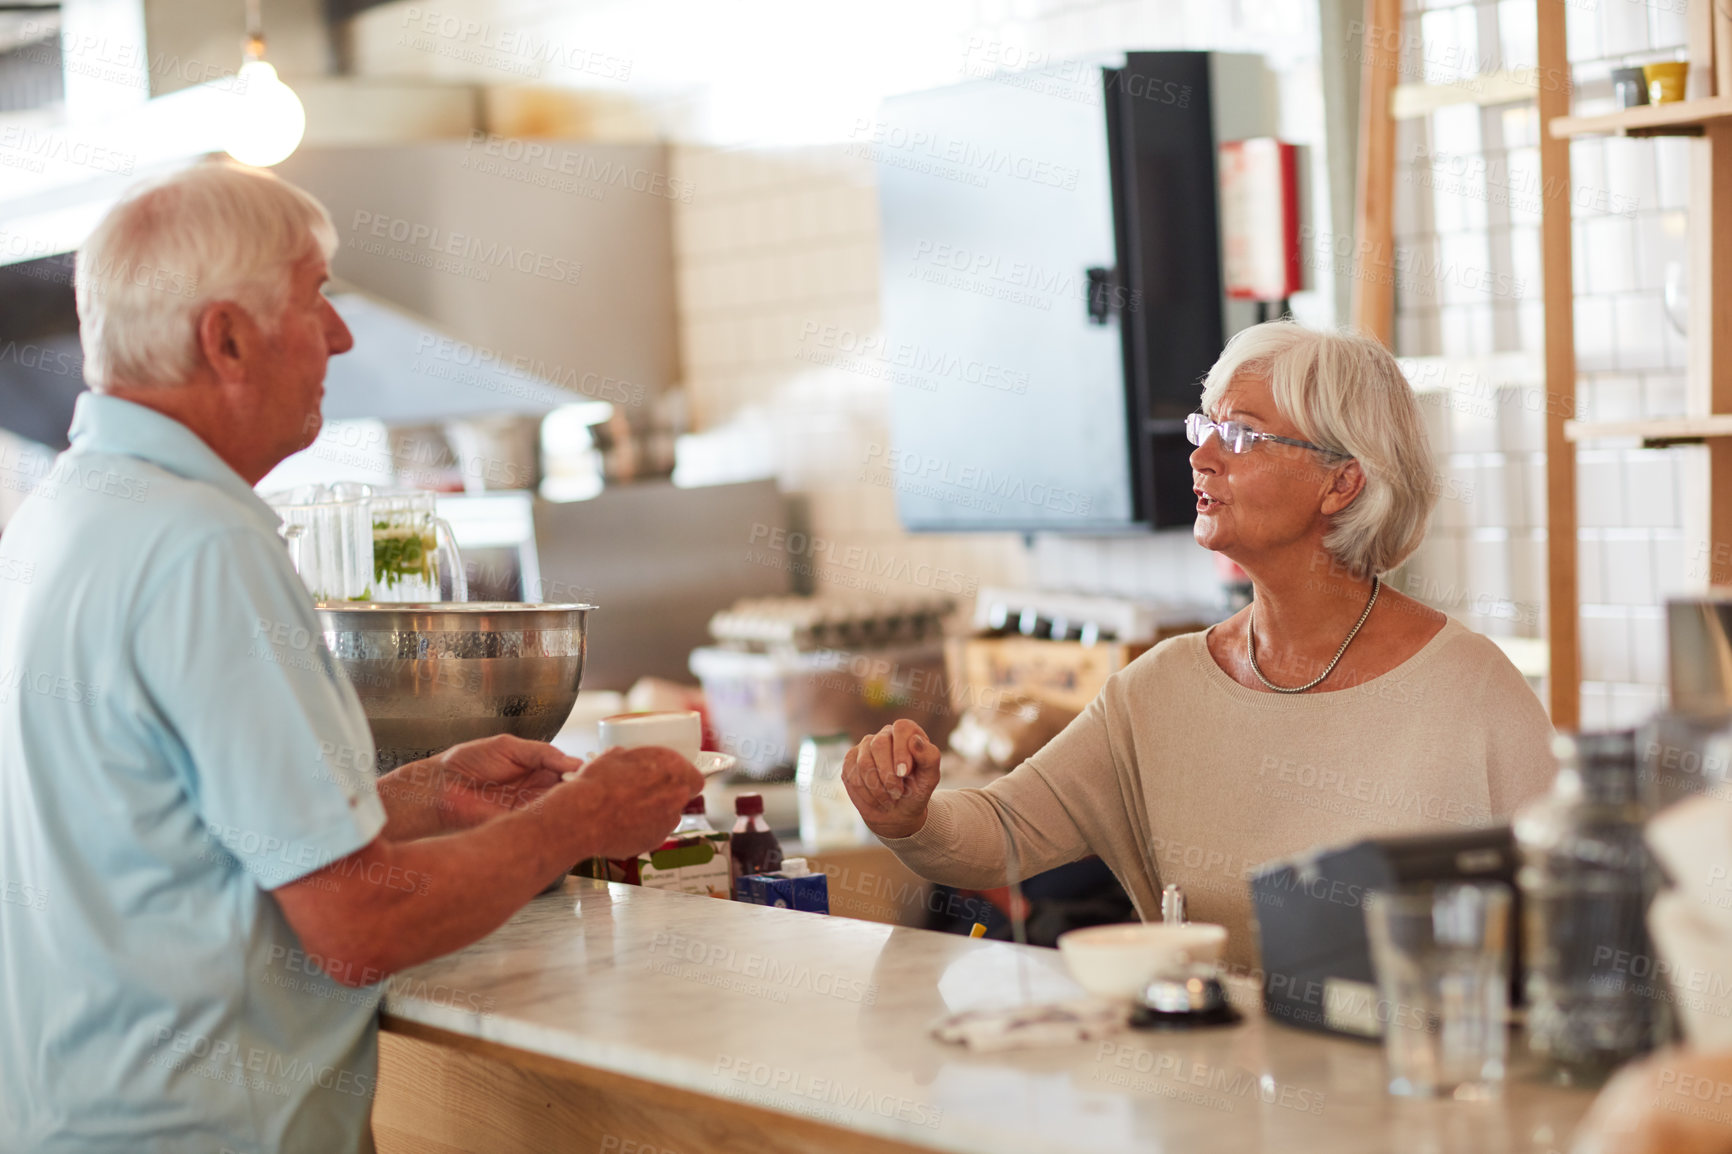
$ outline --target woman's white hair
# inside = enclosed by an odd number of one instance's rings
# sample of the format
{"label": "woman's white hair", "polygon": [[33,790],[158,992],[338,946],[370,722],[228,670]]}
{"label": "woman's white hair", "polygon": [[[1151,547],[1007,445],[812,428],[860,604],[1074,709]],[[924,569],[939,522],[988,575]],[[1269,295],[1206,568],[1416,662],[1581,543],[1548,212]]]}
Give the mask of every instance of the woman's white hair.
{"label": "woman's white hair", "polygon": [[328,260],[338,244],[334,226],[325,208],[306,192],[264,171],[213,160],[131,188],[100,223],[77,254],[75,284],[86,381],[97,391],[120,385],[143,386],[178,384],[187,378],[199,362],[197,323],[208,304],[224,300],[236,302],[269,331],[276,328],[295,263],[317,250]]}
{"label": "woman's white hair", "polygon": [[1202,400],[1204,411],[1213,414],[1229,382],[1242,374],[1268,381],[1278,410],[1294,424],[1302,438],[1356,458],[1365,478],[1364,488],[1347,508],[1333,515],[1323,546],[1346,568],[1361,575],[1382,574],[1402,563],[1421,542],[1437,495],[1433,459],[1419,405],[1394,356],[1376,340],[1354,332],[1317,332],[1290,321],[1277,321],[1246,328],[1231,339],[1206,377]]}

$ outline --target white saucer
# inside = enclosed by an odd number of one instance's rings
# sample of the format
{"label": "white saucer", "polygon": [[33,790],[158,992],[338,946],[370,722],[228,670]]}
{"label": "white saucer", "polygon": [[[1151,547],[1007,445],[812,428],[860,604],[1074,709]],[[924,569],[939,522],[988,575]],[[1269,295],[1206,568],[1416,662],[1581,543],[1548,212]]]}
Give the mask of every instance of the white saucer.
{"label": "white saucer", "polygon": [[711,751],[703,751],[698,754],[694,762],[697,769],[707,778],[727,773],[737,766],[737,757],[723,753]]}
{"label": "white saucer", "polygon": [[[703,751],[698,753],[694,761],[695,766],[705,778],[712,778],[726,773],[735,768],[738,763],[734,756],[712,751]],[[562,774],[562,781],[573,781],[578,775],[575,770]]]}

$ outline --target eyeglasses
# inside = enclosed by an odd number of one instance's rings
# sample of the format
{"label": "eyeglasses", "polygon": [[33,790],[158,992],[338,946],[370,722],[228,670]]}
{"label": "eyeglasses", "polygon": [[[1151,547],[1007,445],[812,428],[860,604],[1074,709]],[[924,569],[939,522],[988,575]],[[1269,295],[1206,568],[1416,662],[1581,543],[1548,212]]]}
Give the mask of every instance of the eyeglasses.
{"label": "eyeglasses", "polygon": [[1253,430],[1242,422],[1230,420],[1217,422],[1202,413],[1194,413],[1186,416],[1185,429],[1189,443],[1201,447],[1212,432],[1218,434],[1224,447],[1234,454],[1248,453],[1257,441],[1270,441],[1316,451],[1334,458],[1350,459],[1352,455],[1334,450],[1306,441]]}

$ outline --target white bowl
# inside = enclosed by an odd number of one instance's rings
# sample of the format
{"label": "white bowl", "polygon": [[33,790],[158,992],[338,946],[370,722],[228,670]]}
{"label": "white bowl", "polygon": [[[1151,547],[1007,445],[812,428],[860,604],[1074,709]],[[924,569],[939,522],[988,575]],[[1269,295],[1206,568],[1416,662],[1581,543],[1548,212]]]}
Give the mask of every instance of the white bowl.
{"label": "white bowl", "polygon": [[1223,926],[1204,923],[1172,924],[1148,923],[1106,925],[1070,931],[1059,936],[1057,943],[1071,976],[1090,994],[1108,998],[1132,998],[1139,994],[1152,974],[1173,964],[1218,962],[1228,934]]}

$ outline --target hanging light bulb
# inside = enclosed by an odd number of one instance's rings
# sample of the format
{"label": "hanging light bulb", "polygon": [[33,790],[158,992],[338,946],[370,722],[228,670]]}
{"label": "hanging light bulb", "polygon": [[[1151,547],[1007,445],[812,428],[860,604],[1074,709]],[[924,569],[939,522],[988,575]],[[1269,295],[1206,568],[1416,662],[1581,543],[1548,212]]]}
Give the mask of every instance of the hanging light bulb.
{"label": "hanging light bulb", "polygon": [[258,0],[247,0],[248,33],[244,63],[239,71],[233,95],[232,114],[225,144],[226,151],[237,161],[255,167],[269,167],[287,158],[301,142],[305,129],[305,111],[296,93],[280,80],[273,66],[264,60],[264,39],[260,24]]}

